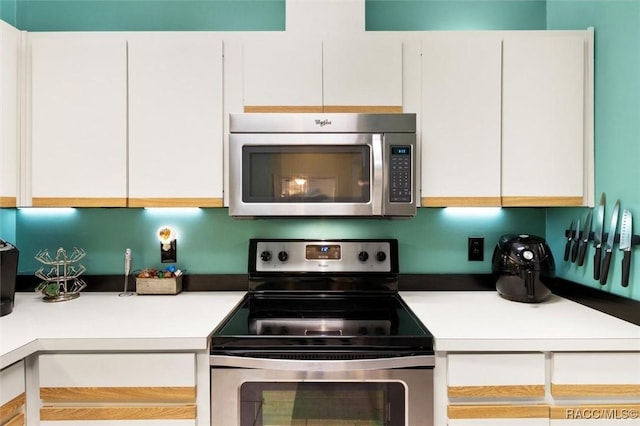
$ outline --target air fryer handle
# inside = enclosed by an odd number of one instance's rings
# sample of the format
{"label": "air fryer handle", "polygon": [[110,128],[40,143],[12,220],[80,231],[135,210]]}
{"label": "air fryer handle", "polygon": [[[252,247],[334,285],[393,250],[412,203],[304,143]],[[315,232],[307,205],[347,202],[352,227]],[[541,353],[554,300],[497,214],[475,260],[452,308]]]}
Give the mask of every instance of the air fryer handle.
{"label": "air fryer handle", "polygon": [[531,269],[526,269],[525,271],[525,275],[524,279],[525,283],[525,287],[527,292],[527,297],[530,301],[535,299],[535,275],[533,270]]}

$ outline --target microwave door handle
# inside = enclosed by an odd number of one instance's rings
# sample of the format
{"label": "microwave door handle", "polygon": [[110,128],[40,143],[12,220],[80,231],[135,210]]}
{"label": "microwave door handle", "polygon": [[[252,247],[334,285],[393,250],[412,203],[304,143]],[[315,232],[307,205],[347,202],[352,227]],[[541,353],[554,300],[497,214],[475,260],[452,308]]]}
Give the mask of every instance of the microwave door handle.
{"label": "microwave door handle", "polygon": [[383,134],[373,134],[372,137],[373,164],[372,189],[372,213],[375,215],[382,215],[383,193]]}

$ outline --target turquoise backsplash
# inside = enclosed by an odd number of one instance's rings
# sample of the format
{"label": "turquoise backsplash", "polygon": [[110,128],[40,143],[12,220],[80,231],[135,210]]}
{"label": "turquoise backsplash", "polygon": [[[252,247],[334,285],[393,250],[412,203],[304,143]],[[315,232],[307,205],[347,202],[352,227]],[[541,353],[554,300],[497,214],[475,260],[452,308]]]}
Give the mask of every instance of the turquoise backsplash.
{"label": "turquoise backsplash", "polygon": [[[160,262],[160,243],[156,236],[158,229],[164,225],[172,226],[177,232],[177,266],[194,274],[243,274],[247,272],[247,251],[249,238],[397,238],[400,244],[402,273],[490,273],[491,255],[498,238],[505,233],[528,233],[545,236],[545,209],[501,209],[497,208],[475,209],[450,208],[444,209],[422,208],[414,218],[393,220],[381,219],[282,219],[252,220],[229,218],[227,209],[106,209],[30,209],[0,210],[0,218],[15,213],[16,229],[15,242],[21,251],[19,273],[25,275],[33,274],[40,265],[34,258],[37,251],[47,248],[51,253],[60,247],[70,250],[75,246],[83,249],[88,253],[82,263],[90,274],[119,274],[123,272],[125,248],[131,248],[133,253],[133,269],[163,266]],[[467,262],[467,240],[469,236],[485,237],[485,260],[481,262]]]}

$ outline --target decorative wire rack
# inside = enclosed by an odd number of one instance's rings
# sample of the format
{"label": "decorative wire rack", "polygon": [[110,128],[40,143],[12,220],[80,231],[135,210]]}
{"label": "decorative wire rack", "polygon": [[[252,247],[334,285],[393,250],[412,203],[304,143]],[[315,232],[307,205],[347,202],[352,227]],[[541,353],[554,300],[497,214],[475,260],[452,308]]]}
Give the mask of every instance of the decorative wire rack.
{"label": "decorative wire rack", "polygon": [[84,266],[77,263],[87,254],[84,250],[74,247],[72,252],[68,255],[65,249],[59,248],[56,252],[55,257],[51,256],[47,249],[42,250],[37,253],[35,259],[44,265],[34,273],[42,281],[35,290],[44,295],[43,301],[48,302],[55,302],[69,300],[79,297],[80,291],[86,287],[86,283],[78,277],[86,270]]}

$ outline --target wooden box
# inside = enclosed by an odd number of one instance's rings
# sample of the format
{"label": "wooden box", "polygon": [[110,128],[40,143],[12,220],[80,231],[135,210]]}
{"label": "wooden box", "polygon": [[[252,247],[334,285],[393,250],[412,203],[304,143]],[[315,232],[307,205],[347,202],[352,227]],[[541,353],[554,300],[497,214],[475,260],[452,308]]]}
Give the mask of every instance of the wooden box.
{"label": "wooden box", "polygon": [[182,276],[166,278],[136,278],[136,293],[142,295],[146,294],[167,295],[174,295],[180,293],[182,290]]}

